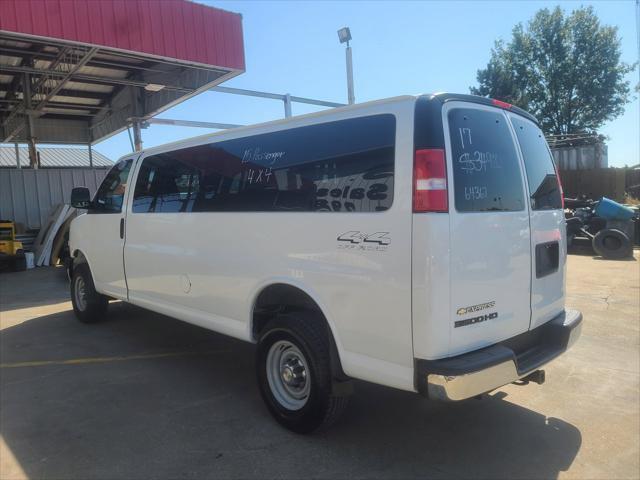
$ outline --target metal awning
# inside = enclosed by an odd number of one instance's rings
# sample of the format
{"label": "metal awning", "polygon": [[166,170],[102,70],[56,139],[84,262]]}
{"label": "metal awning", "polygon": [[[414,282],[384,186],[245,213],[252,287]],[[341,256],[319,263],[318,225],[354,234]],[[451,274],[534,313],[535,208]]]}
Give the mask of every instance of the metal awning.
{"label": "metal awning", "polygon": [[149,118],[170,107],[244,71],[244,56],[240,15],[182,0],[156,2],[129,0],[124,4],[115,0],[98,0],[90,2],[4,0],[0,20],[0,142],[27,142],[31,139],[40,143],[89,144],[103,140],[132,124]]}

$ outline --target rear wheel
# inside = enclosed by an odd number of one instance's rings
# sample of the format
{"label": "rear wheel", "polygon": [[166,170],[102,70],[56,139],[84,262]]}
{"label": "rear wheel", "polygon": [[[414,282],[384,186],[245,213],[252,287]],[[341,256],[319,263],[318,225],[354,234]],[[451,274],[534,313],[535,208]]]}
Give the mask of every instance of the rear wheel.
{"label": "rear wheel", "polygon": [[593,248],[598,254],[605,258],[616,259],[620,259],[628,257],[632,255],[633,247],[630,239],[624,232],[614,229],[605,229],[598,232],[593,239]]}
{"label": "rear wheel", "polygon": [[332,395],[332,375],[331,368],[329,334],[321,318],[311,312],[297,312],[279,315],[268,323],[259,339],[256,358],[257,376],[261,394],[271,414],[280,424],[297,433],[308,433],[320,427],[326,427],[333,423],[346,408],[348,401],[348,396]]}
{"label": "rear wheel", "polygon": [[72,303],[74,312],[78,320],[84,323],[94,323],[103,319],[106,315],[108,304],[108,299],[96,291],[88,264],[83,263],[74,266],[70,285]]}

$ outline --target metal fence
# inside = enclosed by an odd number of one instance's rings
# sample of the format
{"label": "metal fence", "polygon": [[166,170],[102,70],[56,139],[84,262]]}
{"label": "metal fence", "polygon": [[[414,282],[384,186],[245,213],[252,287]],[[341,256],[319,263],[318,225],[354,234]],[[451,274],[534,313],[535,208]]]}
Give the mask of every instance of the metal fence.
{"label": "metal fence", "polygon": [[569,170],[560,170],[560,175],[564,193],[566,197],[576,197],[584,195],[595,200],[599,199],[603,196],[622,202],[626,201],[625,192],[637,198],[640,193],[640,170],[635,170],[623,168],[605,168],[603,169]]}
{"label": "metal fence", "polygon": [[93,194],[108,171],[105,167],[92,169],[86,168],[48,168],[39,170],[27,169],[0,169],[0,218],[12,220],[23,225],[27,229],[38,229],[45,223],[53,206],[62,203],[69,203],[72,188],[78,186],[87,186]]}

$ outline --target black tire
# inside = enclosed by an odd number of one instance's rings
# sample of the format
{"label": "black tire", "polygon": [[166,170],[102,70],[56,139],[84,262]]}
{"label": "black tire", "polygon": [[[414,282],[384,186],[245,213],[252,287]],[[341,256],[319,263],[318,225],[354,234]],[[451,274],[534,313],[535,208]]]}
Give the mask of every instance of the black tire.
{"label": "black tire", "polygon": [[87,263],[81,263],[74,266],[71,280],[70,289],[71,296],[74,313],[79,321],[85,323],[95,323],[104,319],[106,315],[108,306],[108,298],[98,293],[95,289],[91,273]]}
{"label": "black tire", "polygon": [[[257,379],[261,395],[273,417],[283,426],[296,433],[309,433],[321,427],[329,427],[347,407],[349,397],[334,395],[332,391],[332,378],[329,334],[322,318],[312,312],[293,312],[279,315],[266,325],[258,341],[256,360]],[[309,389],[304,401],[304,405],[293,408],[286,406],[278,397],[283,398],[272,385],[279,380],[280,389],[285,388],[284,373],[274,378],[273,372],[270,380],[268,371],[272,363],[269,354],[271,350],[278,351],[278,346],[290,344],[302,354],[307,369],[303,369],[305,381],[309,381]],[[284,348],[280,358],[293,350]]]}
{"label": "black tire", "polygon": [[16,254],[12,256],[10,263],[10,268],[12,272],[21,272],[26,270],[26,258],[23,251],[19,250]]}
{"label": "black tire", "polygon": [[613,259],[623,259],[631,256],[633,251],[632,243],[628,236],[622,231],[614,229],[603,229],[597,233],[593,239],[592,244],[595,251],[604,258]]}

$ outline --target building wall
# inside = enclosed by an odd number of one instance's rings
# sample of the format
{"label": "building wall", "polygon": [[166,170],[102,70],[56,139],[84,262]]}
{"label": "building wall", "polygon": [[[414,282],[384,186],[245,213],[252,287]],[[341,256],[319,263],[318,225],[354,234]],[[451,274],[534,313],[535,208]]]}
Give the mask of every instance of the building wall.
{"label": "building wall", "polygon": [[44,224],[53,207],[60,203],[69,203],[71,190],[77,186],[87,186],[93,195],[109,169],[69,168],[48,168],[39,170],[27,169],[0,169],[0,218],[11,220],[22,224],[26,229],[38,229]]}
{"label": "building wall", "polygon": [[562,170],[582,170],[608,167],[608,155],[607,146],[601,143],[591,145],[560,147],[552,147],[551,150],[556,164]]}

